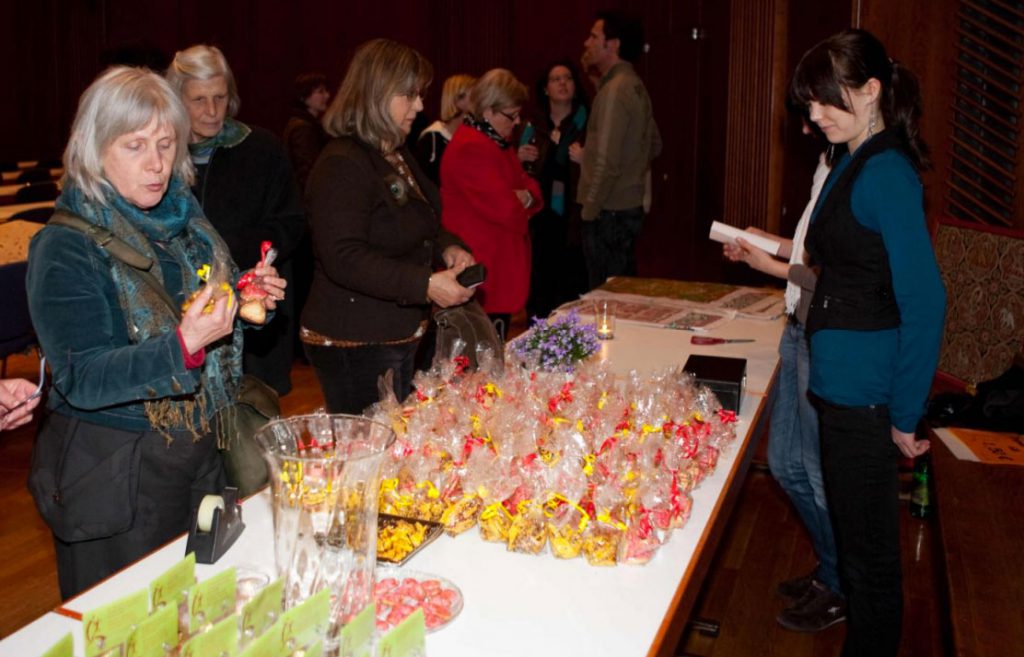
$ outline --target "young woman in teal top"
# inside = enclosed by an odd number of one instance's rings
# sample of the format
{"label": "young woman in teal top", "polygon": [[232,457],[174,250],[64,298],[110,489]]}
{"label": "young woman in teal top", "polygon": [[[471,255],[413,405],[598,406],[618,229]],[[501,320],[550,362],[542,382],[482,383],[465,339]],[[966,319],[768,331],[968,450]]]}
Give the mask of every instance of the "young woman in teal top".
{"label": "young woman in teal top", "polygon": [[902,610],[897,463],[900,455],[915,457],[928,450],[928,441],[916,441],[915,433],[937,363],[945,309],[945,295],[926,226],[919,172],[928,166],[927,150],[918,135],[921,98],[915,77],[888,57],[883,46],[871,33],[849,29],[820,43],[805,54],[795,72],[791,93],[834,146],[845,149],[829,175],[814,212],[805,243],[820,272],[806,327],[810,345],[810,390],[820,417],[823,472],[838,545],[840,570],[847,599],[848,632],[842,655],[896,656],[899,648]]}

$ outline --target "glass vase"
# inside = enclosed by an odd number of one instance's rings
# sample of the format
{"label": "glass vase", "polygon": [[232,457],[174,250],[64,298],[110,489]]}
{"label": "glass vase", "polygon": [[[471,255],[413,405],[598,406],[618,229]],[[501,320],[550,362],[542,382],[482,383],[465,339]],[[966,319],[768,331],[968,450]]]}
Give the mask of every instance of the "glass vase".
{"label": "glass vase", "polygon": [[336,653],[339,630],[372,601],[376,548],[379,478],[381,465],[395,435],[388,426],[364,417],[335,414],[312,414],[271,421],[256,434],[269,465],[272,494],[275,557],[278,574],[284,581],[285,606],[291,608],[325,587],[331,591],[330,622],[324,646],[326,653]]}

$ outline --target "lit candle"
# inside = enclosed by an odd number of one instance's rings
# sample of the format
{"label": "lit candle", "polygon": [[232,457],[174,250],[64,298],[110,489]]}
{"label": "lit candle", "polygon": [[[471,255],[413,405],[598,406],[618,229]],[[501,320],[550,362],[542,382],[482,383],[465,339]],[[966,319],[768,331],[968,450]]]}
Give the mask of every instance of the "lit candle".
{"label": "lit candle", "polygon": [[614,305],[606,301],[599,301],[595,303],[595,325],[598,337],[603,340],[614,339],[615,320]]}

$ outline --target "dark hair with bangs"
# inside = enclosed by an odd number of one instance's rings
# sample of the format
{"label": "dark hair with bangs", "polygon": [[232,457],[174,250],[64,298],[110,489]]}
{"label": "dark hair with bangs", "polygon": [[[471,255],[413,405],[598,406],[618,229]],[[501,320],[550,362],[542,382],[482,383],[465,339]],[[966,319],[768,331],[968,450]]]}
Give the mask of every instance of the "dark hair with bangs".
{"label": "dark hair with bangs", "polygon": [[916,77],[910,70],[889,58],[882,43],[871,33],[858,29],[849,29],[827,38],[804,54],[795,71],[789,94],[791,102],[804,108],[812,101],[849,111],[847,90],[861,88],[873,77],[881,84],[879,107],[887,129],[896,131],[900,137],[907,155],[916,169],[920,171],[930,168],[929,149],[919,135],[919,122],[922,111],[920,88]]}

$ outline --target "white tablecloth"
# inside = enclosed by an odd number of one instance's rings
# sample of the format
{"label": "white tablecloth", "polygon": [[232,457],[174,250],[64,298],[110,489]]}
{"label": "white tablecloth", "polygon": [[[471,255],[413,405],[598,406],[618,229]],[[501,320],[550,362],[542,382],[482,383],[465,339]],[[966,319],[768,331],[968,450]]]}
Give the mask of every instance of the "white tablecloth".
{"label": "white tablecloth", "polygon": [[[690,352],[748,358],[748,384],[737,426],[737,441],[721,455],[716,471],[693,491],[693,511],[684,528],[676,530],[650,563],[643,566],[591,567],[581,558],[569,561],[507,552],[501,545],[483,542],[474,530],[455,538],[441,537],[409,562],[407,567],[447,577],[462,589],[466,606],[453,624],[427,637],[428,655],[450,657],[487,655],[495,657],[605,655],[612,657],[644,656],[658,648],[659,632],[676,611],[677,595],[686,587],[700,587],[701,581],[689,581],[698,554],[710,558],[715,546],[708,543],[712,523],[726,521],[718,515],[727,489],[740,485],[745,453],[757,443],[752,430],[764,410],[777,362],[777,345],[783,321],[735,320],[713,334],[722,337],[756,338],[754,343],[697,347],[689,343],[690,332],[653,328],[620,322],[615,340],[603,342],[600,358],[609,359],[616,371],[650,370],[684,363]],[[244,502],[243,518],[247,526],[239,540],[216,565],[197,565],[197,578],[204,579],[231,565],[244,565],[273,573],[272,521],[267,491]],[[185,537],[180,538],[64,605],[66,610],[84,612],[140,589],[185,555]],[[80,623],[51,612],[0,643],[0,656],[33,657],[55,642],[67,628],[75,631],[76,655],[84,654]]]}

